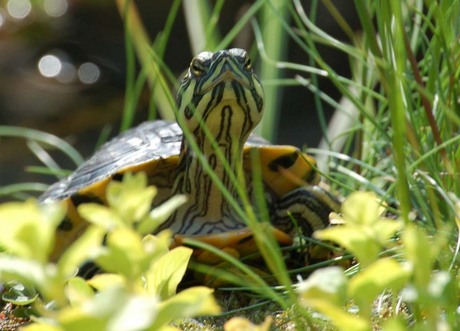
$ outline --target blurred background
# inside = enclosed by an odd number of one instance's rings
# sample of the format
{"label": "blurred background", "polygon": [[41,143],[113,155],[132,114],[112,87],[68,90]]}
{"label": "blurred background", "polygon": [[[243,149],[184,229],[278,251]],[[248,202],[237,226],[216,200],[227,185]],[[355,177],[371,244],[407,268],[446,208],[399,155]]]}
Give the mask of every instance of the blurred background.
{"label": "blurred background", "polygon": [[[60,137],[73,146],[86,159],[101,142],[119,133],[125,104],[127,72],[126,34],[120,8],[125,1],[87,0],[0,0],[0,125],[37,129]],[[193,39],[199,33],[193,29],[194,18],[185,2],[166,0],[135,0],[137,11],[150,39],[155,41],[169,23],[171,28],[162,59],[177,79],[187,67],[197,47]],[[304,86],[297,84],[280,84],[277,88],[277,113],[269,138],[276,143],[316,147],[322,136],[319,114],[327,120],[335,110],[325,104],[320,111],[315,107],[314,94]],[[255,57],[255,71],[261,70],[259,64],[263,62],[255,45],[254,26],[248,23],[235,31],[235,26],[249,10],[255,10],[252,19],[264,26],[274,23],[263,12],[263,4],[254,9],[261,1],[232,0],[228,1],[197,1],[206,4],[213,13],[219,8],[213,22],[209,22],[222,38],[230,33],[235,33],[227,46],[247,48]],[[22,182],[52,183],[57,177],[34,171],[34,167],[42,165],[28,140],[0,134],[0,187]],[[278,61],[309,65],[313,60],[287,34],[279,45]],[[329,11],[316,1],[316,25],[336,39],[347,41],[344,31],[331,16]],[[331,48],[316,45],[324,60],[341,76],[350,77],[349,62],[346,55]],[[136,104],[132,124],[137,124],[152,117],[149,84],[144,84]],[[346,1],[332,1],[353,30],[357,29],[358,22],[353,8]],[[340,95],[330,81],[319,77],[316,87],[338,101]],[[51,155],[63,169],[74,169],[76,164],[60,152]],[[276,68],[280,80],[288,81],[298,75],[298,70]],[[305,12],[312,10],[310,1],[302,1]],[[138,62],[135,67],[136,73],[141,66]]]}

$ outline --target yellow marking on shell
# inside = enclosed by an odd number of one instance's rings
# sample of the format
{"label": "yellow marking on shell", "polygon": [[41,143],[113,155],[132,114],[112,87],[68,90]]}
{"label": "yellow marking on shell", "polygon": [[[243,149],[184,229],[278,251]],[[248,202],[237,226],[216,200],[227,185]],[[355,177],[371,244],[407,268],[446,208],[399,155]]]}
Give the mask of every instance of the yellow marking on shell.
{"label": "yellow marking on shell", "polygon": [[112,181],[112,177],[109,177],[104,179],[86,187],[79,191],[78,194],[81,195],[97,198],[101,200],[104,204],[107,204],[106,197],[106,188],[108,184]]}
{"label": "yellow marking on shell", "polygon": [[[147,177],[153,177],[161,173],[163,177],[165,177],[172,172],[174,172],[177,167],[179,156],[175,155],[164,159],[157,159],[149,161],[135,165],[128,166],[119,170],[116,174],[124,174],[128,172],[133,173],[142,171],[146,173]],[[84,188],[77,193],[80,195],[84,195],[86,196],[99,198],[104,204],[107,204],[106,193],[107,185],[112,181],[112,177],[110,176]]]}
{"label": "yellow marking on shell", "polygon": [[[293,146],[275,145],[268,145],[255,147],[249,146],[245,146],[243,168],[250,173],[254,167],[253,167],[250,154],[252,150],[257,153],[260,161],[260,165],[264,182],[280,197],[299,187],[306,185],[315,185],[319,183],[321,177],[313,170],[316,163],[315,159],[311,156],[305,153],[299,151],[297,147]],[[275,170],[270,168],[270,162],[284,156],[291,155],[298,151],[299,155],[293,165],[288,168],[279,167]],[[312,178],[312,172],[315,172]]]}
{"label": "yellow marking on shell", "polygon": [[178,162],[179,158],[179,155],[173,155],[166,158],[156,159],[135,165],[129,166],[118,171],[118,173],[122,173],[131,172],[133,173],[141,171],[145,172],[148,177],[153,176],[168,170],[173,172],[177,167]]}

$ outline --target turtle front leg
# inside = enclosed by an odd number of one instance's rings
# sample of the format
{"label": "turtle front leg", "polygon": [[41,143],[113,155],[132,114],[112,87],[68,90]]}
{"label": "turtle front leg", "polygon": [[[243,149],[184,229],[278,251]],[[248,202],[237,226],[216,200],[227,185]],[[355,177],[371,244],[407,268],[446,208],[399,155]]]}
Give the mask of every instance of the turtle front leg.
{"label": "turtle front leg", "polygon": [[291,235],[300,229],[303,235],[310,237],[314,231],[329,226],[329,214],[332,212],[339,212],[341,203],[337,198],[320,186],[315,185],[313,186],[304,186],[296,189],[279,198],[273,205],[272,216],[273,225],[286,233]]}

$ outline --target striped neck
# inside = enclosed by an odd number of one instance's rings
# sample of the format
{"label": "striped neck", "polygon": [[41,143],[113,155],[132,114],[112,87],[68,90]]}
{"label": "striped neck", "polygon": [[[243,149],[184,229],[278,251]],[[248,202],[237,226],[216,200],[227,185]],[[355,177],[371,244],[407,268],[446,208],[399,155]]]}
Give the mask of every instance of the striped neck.
{"label": "striped neck", "polygon": [[[250,133],[243,125],[235,125],[239,122],[242,111],[234,102],[221,103],[212,110],[212,114],[220,114],[219,130],[208,125],[207,126],[215,141],[212,141],[212,137],[208,137],[202,127],[197,127],[193,133],[200,154],[206,159],[201,161],[187,140],[183,139],[177,177],[173,190],[173,194],[183,194],[187,196],[188,202],[180,208],[172,218],[174,218],[168,227],[175,233],[201,234],[223,232],[244,227],[244,222],[238,219],[236,213],[232,208],[222,190],[209,173],[211,171],[233,198],[237,198],[235,184],[229,173],[230,170],[238,180],[242,180],[242,159],[243,147]],[[220,152],[220,156],[216,151],[216,146]],[[215,118],[210,122],[215,124]],[[203,166],[203,161],[209,166]]]}
{"label": "striped neck", "polygon": [[[185,194],[188,198],[187,203],[182,206],[163,224],[161,228],[169,228],[173,233],[190,234],[220,233],[245,227],[244,223],[233,209],[226,196],[222,191],[228,192],[233,198],[237,198],[235,176],[240,182],[244,177],[242,171],[242,159],[243,147],[251,132],[261,119],[263,111],[263,89],[257,77],[253,72],[248,54],[243,49],[232,49],[215,52],[202,52],[192,59],[189,69],[181,80],[177,95],[177,120],[184,131],[191,133],[192,137],[187,137],[183,139],[176,179],[171,194]],[[197,146],[193,149],[187,138],[193,139]]]}

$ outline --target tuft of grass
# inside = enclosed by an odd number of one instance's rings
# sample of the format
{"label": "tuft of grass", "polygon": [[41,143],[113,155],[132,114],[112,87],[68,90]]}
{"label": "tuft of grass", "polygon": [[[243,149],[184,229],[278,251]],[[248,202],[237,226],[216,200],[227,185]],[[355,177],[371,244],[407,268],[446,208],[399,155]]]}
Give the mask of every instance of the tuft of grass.
{"label": "tuft of grass", "polygon": [[0,126],[0,136],[7,137],[14,137],[26,139],[28,141],[34,143],[34,145],[29,145],[34,153],[35,150],[37,158],[43,161],[48,168],[53,169],[57,169],[58,167],[52,159],[41,147],[35,143],[39,142],[45,144],[63,152],[68,158],[74,162],[77,166],[83,162],[83,159],[80,153],[71,145],[62,139],[51,134],[29,128],[9,126]]}

